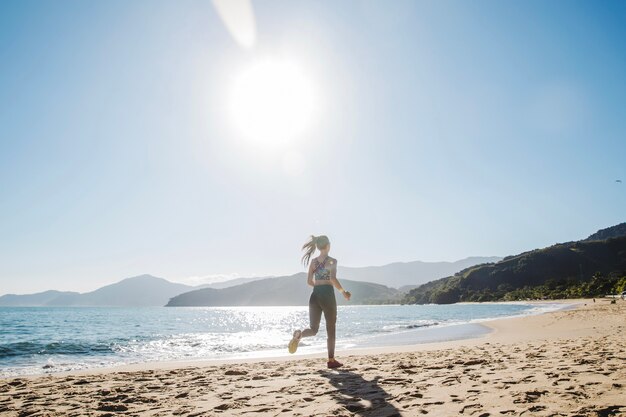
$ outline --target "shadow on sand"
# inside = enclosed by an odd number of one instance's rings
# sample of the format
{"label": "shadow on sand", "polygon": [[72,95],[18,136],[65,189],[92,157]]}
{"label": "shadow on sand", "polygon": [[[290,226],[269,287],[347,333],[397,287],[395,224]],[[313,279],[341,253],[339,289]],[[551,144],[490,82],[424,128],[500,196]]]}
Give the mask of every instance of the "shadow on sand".
{"label": "shadow on sand", "polygon": [[320,375],[328,379],[331,384],[338,390],[331,394],[337,403],[341,405],[353,415],[357,415],[371,417],[399,417],[402,415],[399,410],[388,402],[390,395],[382,388],[378,385],[379,376],[370,381],[366,380],[360,375],[347,370],[331,371],[323,370],[319,371]]}

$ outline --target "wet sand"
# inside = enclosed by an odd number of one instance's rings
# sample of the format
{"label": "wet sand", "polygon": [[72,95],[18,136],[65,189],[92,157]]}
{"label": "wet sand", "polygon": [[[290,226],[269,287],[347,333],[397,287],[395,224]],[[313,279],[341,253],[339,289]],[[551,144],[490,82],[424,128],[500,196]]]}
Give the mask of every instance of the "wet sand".
{"label": "wet sand", "polygon": [[323,356],[290,356],[277,359],[135,365],[122,368],[0,380],[0,416],[80,416],[84,415],[105,416],[128,415],[155,416],[423,416],[626,416],[626,302],[617,299],[616,305],[600,299],[597,303],[586,301],[575,309],[487,323],[495,331],[482,338],[426,345],[404,346],[339,353],[346,366],[338,370],[327,370]]}

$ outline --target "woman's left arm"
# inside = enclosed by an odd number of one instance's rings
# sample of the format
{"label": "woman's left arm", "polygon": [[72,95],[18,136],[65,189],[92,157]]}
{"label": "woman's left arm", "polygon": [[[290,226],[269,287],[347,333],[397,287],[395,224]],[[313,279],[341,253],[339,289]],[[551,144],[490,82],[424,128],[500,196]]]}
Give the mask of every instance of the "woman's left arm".
{"label": "woman's left arm", "polygon": [[337,268],[337,264],[336,260],[333,260],[331,267],[330,274],[331,272],[330,280],[332,284],[336,289],[340,291],[346,300],[349,300],[351,296],[351,293],[345,290],[340,283],[336,276]]}

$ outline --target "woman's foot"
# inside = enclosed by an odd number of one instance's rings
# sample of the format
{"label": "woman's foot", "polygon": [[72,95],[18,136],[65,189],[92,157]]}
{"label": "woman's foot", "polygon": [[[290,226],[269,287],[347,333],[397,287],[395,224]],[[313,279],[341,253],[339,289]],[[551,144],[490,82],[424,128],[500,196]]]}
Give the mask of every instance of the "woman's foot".
{"label": "woman's foot", "polygon": [[300,330],[296,330],[295,332],[294,330],[293,336],[288,346],[288,350],[291,354],[295,353],[298,347],[299,342],[302,336],[302,332]]}
{"label": "woman's foot", "polygon": [[332,369],[340,367],[344,365],[333,358],[331,359],[329,359],[327,363],[327,367]]}

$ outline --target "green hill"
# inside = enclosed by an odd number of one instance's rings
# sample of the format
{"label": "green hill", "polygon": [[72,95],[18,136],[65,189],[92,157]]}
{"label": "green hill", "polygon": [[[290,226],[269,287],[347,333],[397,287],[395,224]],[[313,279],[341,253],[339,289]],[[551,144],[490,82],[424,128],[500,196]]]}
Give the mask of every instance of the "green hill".
{"label": "green hill", "polygon": [[626,236],[626,222],[625,222],[618,225],[603,229],[602,229],[595,233],[589,236],[585,241],[601,240],[605,240],[611,238]]}
{"label": "green hill", "polygon": [[[184,293],[172,298],[166,306],[281,306],[308,305],[308,300],[312,289],[307,285],[305,272],[290,276],[274,278],[267,278],[232,287],[221,289],[206,288]],[[376,304],[399,303],[401,299],[401,291],[378,284],[341,279],[342,285],[353,295],[350,304]],[[338,304],[343,304],[347,303],[338,292],[336,296]]]}
{"label": "green hill", "polygon": [[[410,291],[404,298],[405,303],[425,304],[429,303],[444,304],[466,301],[490,301],[594,297],[625,290],[626,284],[626,236],[619,235],[623,228],[623,224],[599,232],[587,239],[576,242],[569,242],[508,257],[499,262],[470,267],[452,276],[427,283]],[[596,240],[601,236],[618,236],[602,240]]]}

